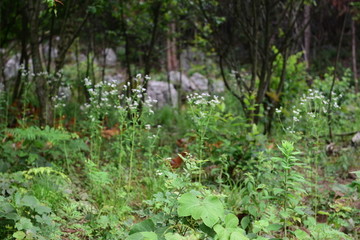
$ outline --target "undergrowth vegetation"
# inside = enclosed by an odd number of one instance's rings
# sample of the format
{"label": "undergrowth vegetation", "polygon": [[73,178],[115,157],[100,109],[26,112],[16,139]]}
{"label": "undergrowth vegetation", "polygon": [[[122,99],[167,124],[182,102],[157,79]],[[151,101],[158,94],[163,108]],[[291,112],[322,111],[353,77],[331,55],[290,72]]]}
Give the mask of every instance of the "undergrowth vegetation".
{"label": "undergrowth vegetation", "polygon": [[[351,79],[347,70],[335,86],[330,102],[328,92],[332,69],[323,79],[315,79],[311,89],[299,83],[301,79],[291,67],[297,60],[295,55],[290,62],[288,71],[294,82],[287,86],[289,95],[284,95],[281,107],[277,108],[272,125],[272,135],[263,135],[263,127],[267,122],[252,123],[239,109],[231,95],[218,96],[206,93],[195,93],[188,95],[183,108],[177,109],[166,107],[159,109],[152,107],[156,101],[147,97],[141,83],[144,79],[140,74],[136,78],[136,85],[107,83],[96,83],[86,77],[84,83],[90,95],[87,103],[70,107],[65,98],[54,98],[57,104],[52,127],[36,127],[32,116],[24,108],[17,128],[8,128],[10,120],[7,113],[7,97],[5,93],[1,94],[0,106],[4,113],[1,117],[0,174],[0,239],[147,239],[151,240],[212,239],[226,240],[267,239],[334,240],[339,239],[358,239],[360,219],[359,214],[359,200],[360,180],[359,163],[360,155],[358,142],[351,143],[351,134],[342,134],[359,131],[360,109],[358,105],[359,96],[348,92]],[[333,142],[328,142],[328,114],[332,114]],[[265,113],[268,109],[261,109],[260,115]],[[252,101],[249,95],[249,110]]]}

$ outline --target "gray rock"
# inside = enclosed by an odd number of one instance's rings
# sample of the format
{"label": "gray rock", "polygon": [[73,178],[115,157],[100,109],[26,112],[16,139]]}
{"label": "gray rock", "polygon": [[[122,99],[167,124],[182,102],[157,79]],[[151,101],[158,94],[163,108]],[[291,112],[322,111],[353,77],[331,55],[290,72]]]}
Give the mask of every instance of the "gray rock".
{"label": "gray rock", "polygon": [[[51,53],[50,52],[51,56],[51,57],[53,60],[58,57],[58,49],[56,47],[52,46]],[[45,45],[44,43],[42,50],[43,48],[43,54],[46,59],[48,58],[49,45],[47,42]]]}
{"label": "gray rock", "polygon": [[160,108],[166,105],[175,106],[177,106],[178,94],[173,84],[169,84],[165,82],[157,81],[150,81],[148,82],[147,95],[152,99],[157,99],[157,103],[153,105],[158,108]]}
{"label": "gray rock", "polygon": [[190,81],[194,87],[194,91],[204,91],[202,92],[208,91],[208,86],[209,82],[208,79],[201,74],[199,73],[195,73],[190,77]]}
{"label": "gray rock", "polygon": [[216,81],[211,84],[212,92],[217,93],[223,93],[225,90],[225,85],[223,81]]}
{"label": "gray rock", "polygon": [[351,143],[352,141],[352,145],[356,146],[360,146],[360,132],[357,132],[352,138]]}
{"label": "gray rock", "polygon": [[106,54],[106,65],[109,66],[115,66],[117,62],[117,58],[116,54],[114,50],[110,48],[106,48],[99,57],[99,63],[102,65],[104,65],[104,59],[103,54]]}
{"label": "gray rock", "polygon": [[17,76],[18,71],[20,67],[19,63],[20,59],[20,54],[17,54],[13,56],[5,63],[4,72],[5,81],[6,80],[8,80],[16,76]]}
{"label": "gray rock", "polygon": [[181,73],[177,71],[171,71],[167,74],[169,74],[170,83],[174,84],[175,87],[180,88],[180,86],[182,90],[186,92],[191,92],[195,90],[196,88],[196,87],[185,74]]}
{"label": "gray rock", "polygon": [[72,95],[71,88],[68,86],[63,86],[59,87],[58,93],[58,97],[62,99],[62,100],[69,101]]}

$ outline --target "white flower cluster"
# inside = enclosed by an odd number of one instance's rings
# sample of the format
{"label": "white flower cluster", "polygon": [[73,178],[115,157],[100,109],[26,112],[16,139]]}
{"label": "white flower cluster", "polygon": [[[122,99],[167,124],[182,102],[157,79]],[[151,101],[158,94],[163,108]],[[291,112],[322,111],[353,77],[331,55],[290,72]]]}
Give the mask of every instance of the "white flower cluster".
{"label": "white flower cluster", "polygon": [[219,97],[215,95],[211,97],[212,96],[207,93],[203,93],[201,94],[195,93],[194,93],[187,96],[187,100],[189,104],[193,104],[199,106],[206,106],[210,105],[211,106],[215,106],[221,103],[221,101],[224,101],[224,98],[222,97],[219,98]]}
{"label": "white flower cluster", "polygon": [[[329,103],[329,99],[321,92],[317,90],[312,89],[308,89],[308,94],[303,94],[303,95],[300,100],[300,105],[307,105],[307,104],[313,107],[321,109],[322,113],[327,113],[327,108]],[[335,92],[332,92],[332,106],[330,106],[334,109],[337,109],[341,107],[338,104],[339,99],[341,99],[343,95],[339,94],[338,97]]]}
{"label": "white flower cluster", "polygon": [[[136,87],[130,90],[131,96],[126,97],[124,94],[121,94],[117,84],[113,82],[100,82],[94,85],[89,78],[84,78],[84,83],[90,95],[90,104],[85,104],[81,109],[87,110],[91,109],[92,112],[97,112],[97,114],[101,113],[106,114],[110,111],[115,109],[120,112],[124,113],[128,110],[135,114],[138,110],[144,95],[147,90],[141,86],[142,78],[141,74],[138,74],[134,80]],[[149,97],[144,101],[144,106],[148,113],[154,113],[151,108],[152,108],[153,104],[158,101]],[[126,82],[123,86],[123,91],[126,92],[131,88],[131,82]],[[145,79],[149,80],[151,78],[149,76],[145,76]],[[91,116],[89,117],[95,118],[95,116]]]}
{"label": "white flower cluster", "polygon": [[89,112],[89,116],[92,121],[95,121],[101,113],[106,114],[112,109],[117,109],[121,108],[120,101],[124,96],[119,94],[117,87],[117,85],[111,82],[99,82],[94,85],[89,78],[85,78],[84,83],[89,93],[90,97],[90,103],[85,103],[82,107],[82,109]]}
{"label": "white flower cluster", "polygon": [[54,103],[54,107],[57,109],[62,107],[63,109],[66,105],[65,103],[68,97],[64,94],[62,94],[64,93],[60,94],[56,96],[54,96],[51,98]]}

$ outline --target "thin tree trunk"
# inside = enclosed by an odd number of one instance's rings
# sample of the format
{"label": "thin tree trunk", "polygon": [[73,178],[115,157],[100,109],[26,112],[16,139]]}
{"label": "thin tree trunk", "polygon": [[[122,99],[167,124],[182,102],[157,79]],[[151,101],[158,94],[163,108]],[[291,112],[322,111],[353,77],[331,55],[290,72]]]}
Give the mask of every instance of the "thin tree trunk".
{"label": "thin tree trunk", "polygon": [[[157,29],[158,29],[160,13],[161,13],[162,1],[158,1],[154,3],[153,10],[153,26],[151,36],[150,43],[148,47],[148,51],[146,55],[145,56],[145,67],[144,72],[145,76],[150,74],[152,57],[155,44],[157,36]],[[143,86],[146,90],[147,88],[148,82],[148,78],[146,78],[145,77]]]}
{"label": "thin tree trunk", "polygon": [[176,39],[174,36],[176,29],[175,23],[173,22],[168,25],[169,29],[169,35],[167,38],[167,66],[168,72],[173,71],[177,71],[178,67],[177,54],[176,43]]}
{"label": "thin tree trunk", "polygon": [[304,23],[303,23],[306,27],[304,31],[304,56],[307,70],[310,66],[310,53],[311,35],[311,27],[309,23],[310,19],[311,6],[306,4],[304,7]]}
{"label": "thin tree trunk", "polygon": [[359,91],[359,86],[357,73],[357,69],[356,52],[356,27],[355,22],[352,18],[351,22],[352,36],[352,63],[353,73],[355,89],[355,93],[358,93]]}
{"label": "thin tree trunk", "polygon": [[48,53],[47,71],[49,74],[51,69],[52,53],[52,47],[54,27],[55,17],[55,13],[53,9],[51,12],[51,19],[50,34],[49,38]]}

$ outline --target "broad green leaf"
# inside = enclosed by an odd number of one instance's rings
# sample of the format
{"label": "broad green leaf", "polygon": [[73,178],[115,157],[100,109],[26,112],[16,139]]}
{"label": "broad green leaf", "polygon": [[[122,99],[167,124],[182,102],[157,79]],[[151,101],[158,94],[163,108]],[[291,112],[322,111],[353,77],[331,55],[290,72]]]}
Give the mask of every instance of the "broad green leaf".
{"label": "broad green leaf", "polygon": [[18,231],[14,233],[13,236],[15,239],[20,240],[25,238],[26,236],[26,234],[22,231]]}
{"label": "broad green leaf", "polygon": [[227,240],[229,238],[229,234],[224,227],[219,224],[218,224],[214,226],[214,230],[216,233],[219,240]]}
{"label": "broad green leaf", "polygon": [[308,240],[312,238],[307,234],[307,233],[300,229],[298,229],[294,231],[294,235],[295,235],[297,239],[302,240]]}
{"label": "broad green leaf", "polygon": [[142,236],[143,234],[144,240],[158,240],[158,238],[156,234],[157,233],[151,232],[141,232]]}
{"label": "broad green leaf", "polygon": [[23,206],[27,206],[33,209],[35,209],[35,207],[39,205],[39,203],[38,199],[33,196],[26,195],[21,199],[21,203]]}
{"label": "broad green leaf", "polygon": [[131,229],[129,233],[131,235],[135,233],[142,232],[151,232],[156,230],[155,225],[153,221],[150,219],[148,219],[134,225]]}
{"label": "broad green leaf", "polygon": [[201,216],[201,217],[205,224],[209,227],[213,227],[219,220],[219,218],[222,218],[224,214],[224,208],[220,200],[215,196],[209,196],[204,199],[203,212]]}
{"label": "broad green leaf", "polygon": [[271,224],[266,228],[270,231],[277,231],[283,227],[283,225],[279,224]]}
{"label": "broad green leaf", "polygon": [[256,208],[257,207],[251,206],[249,206],[248,209],[249,212],[252,216],[257,217],[258,216],[258,212]]}
{"label": "broad green leaf", "polygon": [[239,231],[235,231],[233,232],[232,232],[230,236],[230,240],[249,240],[249,238]]}
{"label": "broad green leaf", "polygon": [[178,215],[181,217],[186,216],[190,216],[197,220],[202,219],[205,225],[209,227],[213,227],[219,220],[219,219],[223,217],[224,213],[224,209],[222,204],[220,200],[215,196],[209,196],[202,200],[198,198],[192,193],[184,193],[179,199]]}
{"label": "broad green leaf", "polygon": [[126,240],[144,240],[144,236],[140,233],[142,232],[138,232],[138,233],[133,234],[127,237]]}
{"label": "broad green leaf", "polygon": [[226,214],[225,221],[225,227],[228,228],[236,228],[238,226],[239,222],[238,218],[233,214],[228,214],[227,216]]}
{"label": "broad green leaf", "polygon": [[38,214],[51,213],[51,208],[47,207],[48,206],[37,205],[36,207],[35,205],[35,210]]}
{"label": "broad green leaf", "polygon": [[180,197],[178,201],[180,205],[179,204],[178,210],[178,214],[180,217],[191,216],[196,220],[200,219],[201,215],[203,209],[201,207],[201,203],[200,199],[199,199],[191,193],[185,193]]}
{"label": "broad green leaf", "polygon": [[16,223],[15,226],[18,230],[28,230],[34,227],[33,226],[33,225],[30,219],[23,217],[21,217],[19,221],[19,222]]}

